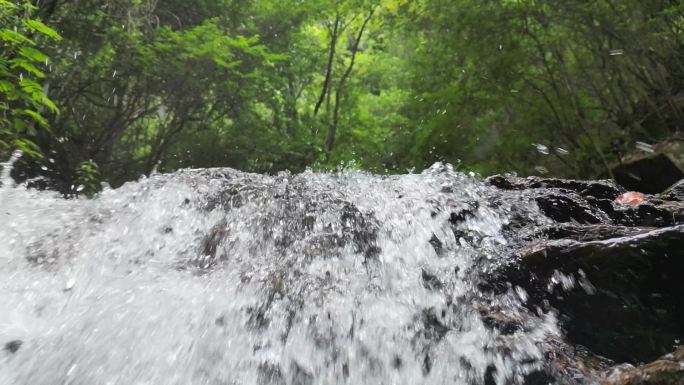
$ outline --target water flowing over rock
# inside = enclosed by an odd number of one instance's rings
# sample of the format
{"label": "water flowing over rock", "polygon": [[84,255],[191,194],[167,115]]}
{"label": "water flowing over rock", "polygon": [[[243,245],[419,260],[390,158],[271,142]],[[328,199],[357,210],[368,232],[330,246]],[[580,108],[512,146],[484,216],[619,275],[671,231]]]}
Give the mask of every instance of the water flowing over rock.
{"label": "water flowing over rock", "polygon": [[[647,248],[651,239],[664,242],[664,234],[672,234],[672,248],[681,243],[681,227],[666,227],[681,219],[666,217],[665,201],[655,202],[647,220],[637,208],[614,207],[609,203],[622,190],[607,183],[533,186],[513,177],[483,182],[438,164],[420,174],[381,177],[359,172],[256,175],[225,169],[189,170],[146,178],[103,193],[95,199],[64,200],[50,193],[12,186],[6,180],[0,192],[0,328],[0,384],[478,384],[598,384],[612,373],[623,357],[591,347],[566,318],[584,311],[579,300],[553,302],[545,285],[576,273],[579,261],[601,259],[589,251],[601,242],[613,242],[616,251]],[[670,325],[642,357],[647,361],[667,352],[667,338],[681,338],[679,326]],[[587,275],[568,278],[574,285],[603,291],[602,278],[619,272],[583,270]],[[635,263],[658,264],[657,250],[645,257],[634,251]],[[653,304],[675,313],[669,292]],[[681,262],[664,262],[669,269],[679,269]],[[636,295],[649,296],[635,282]],[[573,251],[566,262],[561,249]],[[632,349],[627,340],[618,350]],[[620,235],[625,241],[608,241]]]}

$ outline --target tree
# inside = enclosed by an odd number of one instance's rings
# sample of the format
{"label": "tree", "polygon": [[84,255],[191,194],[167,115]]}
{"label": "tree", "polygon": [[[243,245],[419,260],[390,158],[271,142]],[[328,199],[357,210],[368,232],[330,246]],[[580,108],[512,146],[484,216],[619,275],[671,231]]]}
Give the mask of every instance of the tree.
{"label": "tree", "polygon": [[61,36],[54,30],[33,17],[37,8],[28,2],[16,4],[4,0],[0,0],[0,24],[7,27],[0,29],[0,41],[2,45],[0,51],[0,156],[7,157],[7,151],[17,147],[31,157],[41,157],[41,149],[33,142],[38,130],[48,131],[48,123],[45,114],[57,114],[59,110],[53,101],[47,96],[45,88],[40,83],[46,76],[43,68],[49,64],[49,58],[40,50],[40,43],[47,43],[61,40]]}

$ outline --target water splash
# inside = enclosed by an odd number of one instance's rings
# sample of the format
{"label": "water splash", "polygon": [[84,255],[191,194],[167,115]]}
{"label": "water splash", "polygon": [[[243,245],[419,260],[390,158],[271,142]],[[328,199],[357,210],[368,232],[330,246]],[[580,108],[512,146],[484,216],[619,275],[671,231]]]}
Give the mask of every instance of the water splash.
{"label": "water splash", "polygon": [[24,153],[20,150],[14,150],[8,162],[0,163],[0,167],[2,167],[2,171],[0,174],[0,182],[2,186],[7,187],[14,187],[14,182],[11,177],[10,174],[13,167],[16,162]]}
{"label": "water splash", "polygon": [[[535,206],[521,197],[508,197],[440,163],[422,173],[399,176],[376,176],[350,169],[334,174],[310,172],[266,176],[225,169],[185,170],[165,175],[157,174],[103,193],[95,199],[64,200],[51,193],[4,186],[0,214],[0,345],[14,341],[16,349],[0,351],[0,384],[482,384],[522,384],[526,376],[541,367],[547,341],[560,335],[553,314],[532,314],[523,307],[526,297],[519,287],[495,296],[479,289],[483,274],[505,256],[512,238],[505,230],[514,209],[535,217]],[[495,313],[525,320],[524,327],[505,333],[489,326],[484,315]]]}

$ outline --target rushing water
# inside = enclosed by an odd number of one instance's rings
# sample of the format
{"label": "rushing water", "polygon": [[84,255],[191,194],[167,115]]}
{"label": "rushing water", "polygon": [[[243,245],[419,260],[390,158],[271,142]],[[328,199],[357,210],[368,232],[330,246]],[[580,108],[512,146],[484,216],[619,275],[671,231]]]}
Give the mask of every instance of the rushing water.
{"label": "rushing water", "polygon": [[[525,376],[541,367],[547,343],[560,335],[554,314],[533,314],[523,308],[525,292],[514,287],[504,294],[487,294],[477,289],[483,274],[507,254],[515,232],[506,230],[513,208],[534,220],[543,221],[534,205],[519,195],[505,196],[477,180],[438,164],[420,174],[384,177],[353,171],[330,174],[309,172],[271,176],[243,173],[229,169],[189,170],[146,178],[100,194],[96,199],[62,199],[54,194],[12,186],[6,174],[0,192],[0,385],[119,384],[521,384]],[[526,318],[524,329],[503,334],[483,323],[482,309],[495,309],[502,314]]]}

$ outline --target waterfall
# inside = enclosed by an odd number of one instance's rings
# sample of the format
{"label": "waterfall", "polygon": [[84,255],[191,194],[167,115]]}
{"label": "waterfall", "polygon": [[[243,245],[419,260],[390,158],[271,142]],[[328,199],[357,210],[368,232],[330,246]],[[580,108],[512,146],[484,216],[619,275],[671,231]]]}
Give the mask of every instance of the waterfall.
{"label": "waterfall", "polygon": [[[245,173],[229,169],[182,170],[169,174],[159,174],[104,191],[94,199],[62,199],[54,193],[3,183],[0,193],[0,347],[0,385],[195,384],[522,384],[541,369],[548,349],[562,339],[555,313],[525,308],[526,292],[517,286],[496,294],[481,289],[490,270],[507,259],[520,234],[510,226],[513,215],[541,224],[548,221],[525,194],[498,191],[474,177],[455,172],[449,165],[438,164],[419,174],[379,176],[359,171],[284,173],[273,176]],[[490,326],[492,314],[524,321],[523,327],[504,330]]]}

